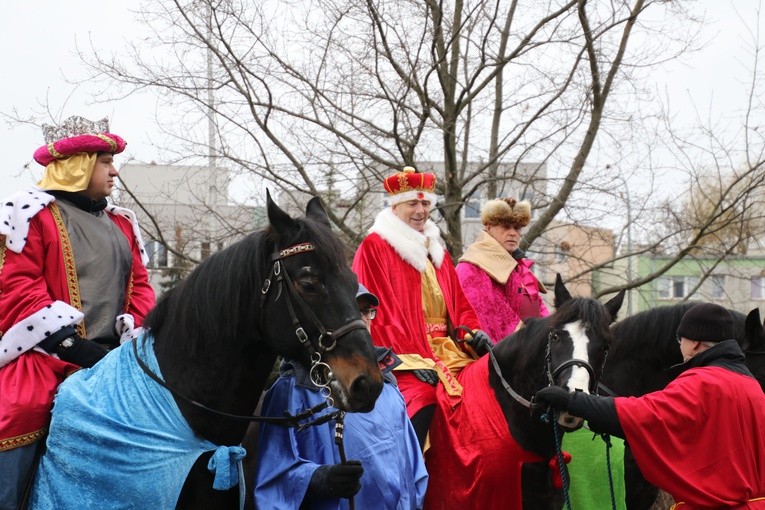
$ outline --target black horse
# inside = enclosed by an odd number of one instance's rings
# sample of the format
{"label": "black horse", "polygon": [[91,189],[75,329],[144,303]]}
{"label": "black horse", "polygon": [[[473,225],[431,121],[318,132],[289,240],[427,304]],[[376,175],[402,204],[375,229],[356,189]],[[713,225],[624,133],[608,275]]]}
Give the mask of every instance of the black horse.
{"label": "black horse", "polygon": [[[610,352],[601,381],[601,393],[608,393],[617,396],[639,396],[662,389],[672,380],[670,367],[684,361],[676,338],[676,331],[682,317],[697,302],[686,302],[674,305],[657,307],[626,318],[612,325],[614,344]],[[735,338],[742,347],[746,357],[746,364],[765,391],[765,329],[760,319],[759,309],[755,308],[747,315],[729,309],[734,319],[736,329]],[[652,507],[659,490],[646,482],[636,465],[630,448],[626,446],[624,456],[626,504],[629,510],[643,510]]]}
{"label": "black horse", "polygon": [[[562,507],[562,491],[552,483],[558,469],[549,462],[556,457],[556,442],[552,424],[541,422],[539,416],[532,416],[530,399],[539,389],[554,383],[570,390],[594,391],[612,339],[609,326],[615,319],[624,297],[623,291],[604,305],[590,298],[572,298],[558,274],[555,287],[555,312],[546,318],[529,320],[523,328],[497,344],[490,353],[463,369],[458,378],[465,389],[457,402],[439,385],[437,409],[430,430],[432,447],[425,456],[430,477],[425,507],[429,509],[478,508],[510,508],[549,509]],[[558,417],[558,426],[565,431],[576,430],[581,424],[581,419],[564,414]]]}
{"label": "black horse", "polygon": [[[269,228],[251,235],[204,261],[188,277],[164,295],[145,321],[150,334],[115,350],[93,369],[76,374],[61,386],[54,410],[47,451],[43,456],[32,497],[43,487],[43,494],[51,495],[50,481],[56,478],[82,499],[58,502],[59,507],[87,507],[86,501],[96,501],[98,490],[120,491],[129,502],[131,490],[154,496],[156,508],[175,504],[177,508],[238,508],[240,494],[236,482],[236,464],[228,475],[228,486],[214,488],[227,455],[243,455],[239,446],[278,354],[302,362],[317,382],[328,387],[333,404],[344,411],[370,411],[383,386],[369,334],[362,320],[355,299],[357,281],[346,261],[347,248],[332,231],[326,214],[317,197],[308,202],[305,218],[292,219],[267,196]],[[141,367],[129,375],[141,391],[163,391],[157,400],[170,402],[169,407],[177,406],[193,439],[204,443],[207,451],[180,468],[182,489],[169,487],[158,467],[113,465],[94,467],[94,473],[114,468],[114,475],[104,481],[88,473],[88,442],[94,450],[113,441],[66,425],[64,414],[73,392],[85,391],[88,402],[107,400],[109,406],[123,397],[123,388],[109,388],[111,373],[100,373],[94,390],[88,383],[103,364],[120,373],[122,359]],[[137,487],[127,472],[134,470],[154,479]],[[219,459],[215,444],[235,447]],[[147,443],[170,432],[146,432]],[[137,434],[133,442],[141,443],[141,433],[134,427],[124,434]],[[115,410],[100,412],[104,420],[114,420]],[[215,475],[208,466],[209,461],[218,468]],[[109,398],[101,398],[99,391],[108,391]],[[162,416],[173,409],[156,411]]]}

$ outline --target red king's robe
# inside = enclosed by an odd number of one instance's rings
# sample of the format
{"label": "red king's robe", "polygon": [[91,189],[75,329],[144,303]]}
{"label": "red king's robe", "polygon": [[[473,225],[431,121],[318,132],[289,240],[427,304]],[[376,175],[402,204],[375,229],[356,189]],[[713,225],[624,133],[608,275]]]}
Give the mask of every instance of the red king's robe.
{"label": "red king's robe", "polygon": [[[402,248],[400,237],[413,235],[407,231],[416,232],[403,222],[392,217],[391,210],[387,209],[379,214],[371,233],[363,240],[354,257],[353,269],[362,284],[380,299],[376,317],[371,323],[371,335],[376,345],[392,348],[397,355],[416,354],[426,359],[435,361],[442,383],[450,385],[452,398],[458,401],[461,388],[446,366],[435,357],[428,342],[423,311],[421,288],[421,271],[412,264],[424,266],[427,255],[424,250],[420,252],[407,251],[407,245]],[[437,242],[437,226],[426,227],[426,235],[430,240],[429,251],[446,305],[448,315],[454,327],[464,325],[474,330],[480,328],[479,322],[461,287],[449,255]],[[417,380],[411,373],[398,370],[396,374],[400,389],[405,399],[410,418],[424,406],[435,403],[435,387]],[[455,333],[460,339],[465,335],[461,330]]]}
{"label": "red king's robe", "polygon": [[429,479],[424,508],[428,510],[477,509],[523,509],[521,471],[523,464],[549,461],[542,457],[522,449],[510,434],[506,419],[488,382],[488,356],[484,356],[463,369],[457,377],[464,387],[460,403],[454,407],[442,387],[438,391],[438,404],[430,429],[431,443],[439,447],[430,448],[425,455]]}
{"label": "red king's robe", "polygon": [[639,397],[615,398],[615,404],[619,420],[641,471],[649,482],[672,495],[682,510],[722,508],[739,509],[765,509],[765,395],[756,380],[719,367],[708,366],[689,369],[662,390]]}
{"label": "red king's robe", "polygon": [[[15,359],[0,366],[0,451],[16,448],[37,441],[45,433],[56,388],[65,377],[80,368],[34,348],[37,342],[45,338],[46,329],[54,331],[64,325],[75,325],[83,316],[72,304],[65,259],[72,254],[63,248],[56,221],[48,204],[30,213],[29,229],[23,249],[18,253],[9,247],[10,236],[0,236],[0,335],[0,355],[5,350],[16,350]],[[124,313],[132,314],[137,328],[155,303],[155,294],[149,282],[147,270],[142,260],[142,245],[136,237],[133,222],[120,214],[107,213],[126,237],[131,248],[133,261],[131,273],[127,286]]]}

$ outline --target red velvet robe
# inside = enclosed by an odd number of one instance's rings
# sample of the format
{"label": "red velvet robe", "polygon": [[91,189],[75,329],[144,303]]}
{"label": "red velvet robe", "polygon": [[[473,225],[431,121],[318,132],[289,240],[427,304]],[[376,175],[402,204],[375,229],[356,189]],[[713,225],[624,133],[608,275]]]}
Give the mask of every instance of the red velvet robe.
{"label": "red velvet robe", "polygon": [[521,469],[524,463],[547,462],[545,458],[524,450],[512,437],[505,417],[488,382],[488,356],[484,356],[461,371],[458,378],[465,388],[460,403],[454,408],[444,389],[438,388],[438,404],[430,430],[431,443],[438,446],[428,450],[425,455],[429,478],[424,509],[431,510],[474,509],[523,509]]}
{"label": "red velvet robe", "polygon": [[[376,345],[390,347],[397,355],[415,354],[427,359],[434,360],[443,380],[450,384],[455,379],[433,353],[428,342],[424,317],[421,290],[421,273],[411,262],[404,260],[389,242],[377,233],[370,233],[357,249],[353,263],[353,269],[362,284],[381,300],[371,327],[371,334]],[[439,285],[443,294],[449,318],[453,326],[465,325],[472,329],[480,329],[479,321],[463,292],[448,253],[442,250],[444,257],[440,260],[433,260]],[[435,403],[435,387],[419,381],[410,372],[396,371],[400,389],[405,398],[408,413],[410,417],[423,407]],[[455,334],[461,339],[464,334],[461,330]],[[410,228],[401,221],[402,228]]]}
{"label": "red velvet robe", "polygon": [[689,368],[663,390],[640,397],[615,398],[615,404],[619,420],[641,471],[649,482],[672,495],[676,501],[685,503],[677,509],[708,509],[715,508],[748,509],[765,509],[765,395],[756,380],[719,367]]}
{"label": "red velvet robe", "polygon": [[[67,277],[67,261],[71,275],[74,261],[71,252],[63,247],[50,205],[42,208],[31,217],[25,243],[20,254],[5,246],[8,239],[0,235],[0,335],[0,354],[16,358],[0,367],[0,451],[8,450],[34,442],[42,436],[48,423],[53,397],[58,384],[78,367],[42,352],[33,350],[37,342],[63,325],[74,325],[81,317],[80,311],[71,302],[72,290]],[[124,312],[133,315],[136,327],[140,326],[144,318],[155,302],[155,294],[149,282],[147,271],[142,261],[141,247],[135,235],[131,221],[120,215],[108,214],[128,240],[133,256],[132,271],[127,285]]]}

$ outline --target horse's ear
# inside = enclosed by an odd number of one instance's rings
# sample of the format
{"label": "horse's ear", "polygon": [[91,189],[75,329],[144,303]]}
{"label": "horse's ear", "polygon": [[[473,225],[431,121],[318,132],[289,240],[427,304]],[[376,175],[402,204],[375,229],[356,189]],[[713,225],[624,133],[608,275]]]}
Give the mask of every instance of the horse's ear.
{"label": "horse's ear", "polygon": [[617,295],[605,303],[605,307],[611,315],[611,320],[612,322],[616,321],[618,312],[621,307],[622,306],[626,291],[623,288]]}
{"label": "horse's ear", "polygon": [[762,322],[761,323],[759,309],[755,308],[750,311],[745,320],[745,336],[747,343],[746,348],[747,350],[760,352],[765,351],[765,326]]}
{"label": "horse's ear", "polygon": [[557,310],[563,303],[573,298],[564,285],[561,275],[557,272],[554,288],[554,293],[555,297],[554,302],[554,306]]}
{"label": "horse's ear", "polygon": [[324,208],[321,203],[321,200],[317,195],[309,200],[306,207],[306,217],[311,218],[322,223],[326,224],[327,226],[331,226],[328,216]]}
{"label": "horse's ear", "polygon": [[272,199],[269,191],[267,188],[267,213],[270,225],[275,233],[282,234],[290,230],[297,228],[297,224],[294,219],[281,209],[279,207]]}

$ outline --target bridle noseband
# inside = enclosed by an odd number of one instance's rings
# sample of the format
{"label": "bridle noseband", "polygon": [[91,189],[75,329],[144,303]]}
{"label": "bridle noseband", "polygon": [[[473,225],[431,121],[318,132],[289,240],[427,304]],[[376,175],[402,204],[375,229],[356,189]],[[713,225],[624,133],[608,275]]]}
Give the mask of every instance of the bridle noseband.
{"label": "bridle noseband", "polygon": [[[552,369],[552,353],[551,351],[552,343],[558,341],[558,334],[554,331],[549,331],[545,357],[546,361],[546,372],[549,386],[555,385],[555,379],[566,369],[570,367],[581,367],[586,369],[589,375],[589,391],[595,395],[597,392],[598,382],[599,378],[590,364],[585,360],[574,358],[569,359],[562,362],[554,369]],[[605,358],[601,367],[601,374],[605,363]],[[606,357],[608,351],[606,349]]]}
{"label": "bridle noseband", "polygon": [[[588,372],[590,376],[589,392],[597,395],[598,380],[592,367],[587,361],[575,358],[570,359],[560,363],[554,370],[552,367],[552,343],[558,339],[556,331],[552,330],[548,335],[545,357],[545,373],[548,380],[548,386],[555,386],[555,379],[561,372],[570,367],[575,366],[579,366],[585,368]],[[534,404],[533,396],[531,401],[526,399],[517,392],[512,387],[503,376],[498,362],[492,350],[490,350],[489,355],[492,365],[503,387],[510,397],[523,406],[531,410]],[[605,363],[605,358],[601,370],[601,374]]]}

